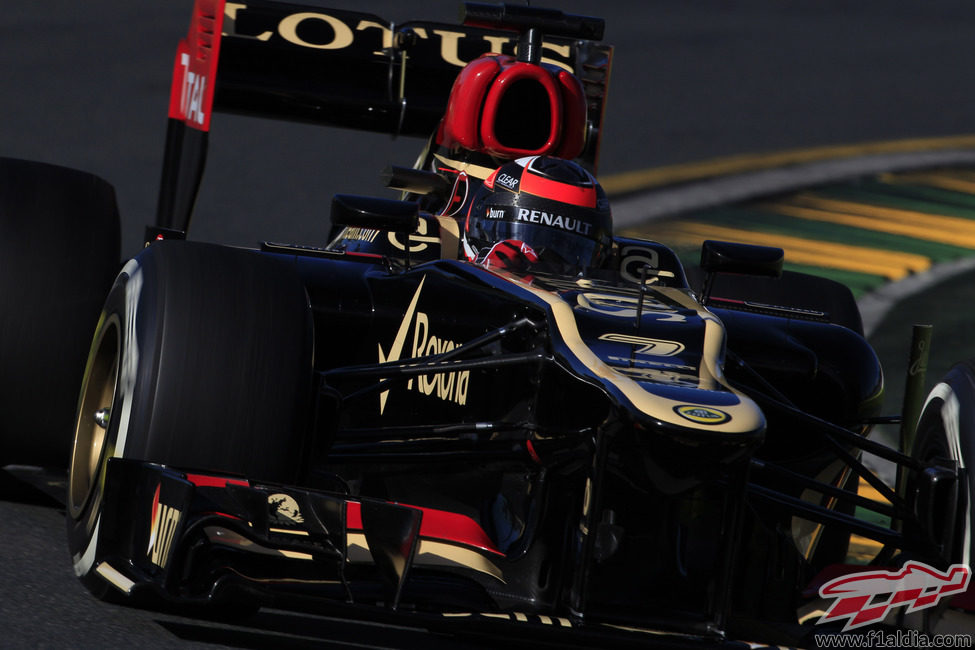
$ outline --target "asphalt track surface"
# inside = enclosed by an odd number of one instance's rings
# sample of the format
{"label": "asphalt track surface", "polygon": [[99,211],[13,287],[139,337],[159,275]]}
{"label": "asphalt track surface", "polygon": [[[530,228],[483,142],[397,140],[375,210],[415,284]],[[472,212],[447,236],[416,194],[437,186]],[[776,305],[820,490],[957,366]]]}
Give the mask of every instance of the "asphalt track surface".
{"label": "asphalt track surface", "polygon": [[[617,47],[600,171],[609,174],[741,154],[842,144],[975,133],[975,86],[971,63],[975,6],[969,2],[865,0],[855,3],[815,0],[780,2],[702,0],[695,2],[554,2],[566,11],[603,15],[607,20],[606,40]],[[155,210],[173,52],[188,23],[191,1],[49,0],[42,2],[7,2],[0,11],[0,155],[46,161],[96,172],[115,185],[123,218],[123,251],[132,254]],[[64,542],[63,513],[52,500],[0,475],[0,647],[318,647],[327,638],[333,647],[452,647],[438,636],[419,637],[398,629],[357,626],[328,619],[264,611],[243,627],[97,603],[74,580]],[[317,244],[327,232],[327,207],[334,192],[382,194],[375,177],[386,163],[410,164],[420,146],[418,141],[223,116],[214,121],[209,162],[191,239],[249,245],[267,239]],[[321,3],[363,9],[397,21],[415,18],[455,21],[456,2],[429,1],[411,6],[395,2]],[[904,319],[939,303],[929,294],[899,317]],[[957,332],[965,332],[964,312],[953,310]],[[972,286],[962,278],[954,282],[956,292]]]}

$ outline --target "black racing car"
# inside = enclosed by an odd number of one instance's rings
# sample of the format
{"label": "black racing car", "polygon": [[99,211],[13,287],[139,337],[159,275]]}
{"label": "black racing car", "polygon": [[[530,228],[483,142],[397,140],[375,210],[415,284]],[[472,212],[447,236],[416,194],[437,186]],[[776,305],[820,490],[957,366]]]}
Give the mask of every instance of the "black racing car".
{"label": "black racing car", "polygon": [[[4,240],[19,239],[24,262],[4,266],[3,343],[4,462],[71,463],[67,504],[68,542],[76,574],[97,597],[240,607],[332,603],[350,616],[386,616],[452,632],[710,645],[740,640],[799,643],[843,624],[801,618],[829,576],[843,575],[851,534],[877,541],[872,568],[897,570],[911,560],[939,574],[971,560],[972,367],[962,365],[930,396],[915,441],[900,451],[866,438],[880,417],[883,377],[849,290],[828,280],[782,270],[781,249],[704,241],[700,267],[687,270],[665,244],[619,237],[591,215],[609,211],[594,179],[612,49],[600,44],[602,21],[537,8],[467,4],[464,24],[407,23],[393,28],[375,15],[266,1],[197,0],[189,34],[177,52],[159,213],[144,250],[118,270],[118,219],[110,185],[81,172],[9,159],[0,164]],[[332,241],[303,246],[267,242],[251,251],[184,240],[202,172],[211,115],[222,110],[429,138],[416,167],[387,169],[386,185],[403,191],[401,201],[339,194],[332,203]],[[898,464],[903,482],[892,490],[863,466],[864,450]],[[30,228],[37,214],[65,214],[63,233]],[[883,503],[856,494],[861,479],[880,492]],[[882,625],[907,625],[895,609]]]}

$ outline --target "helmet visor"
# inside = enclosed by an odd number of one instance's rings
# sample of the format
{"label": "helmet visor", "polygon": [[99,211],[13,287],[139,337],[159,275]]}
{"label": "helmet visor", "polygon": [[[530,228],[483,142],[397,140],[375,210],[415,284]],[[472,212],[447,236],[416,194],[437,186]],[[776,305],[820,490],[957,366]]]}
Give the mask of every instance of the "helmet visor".
{"label": "helmet visor", "polygon": [[577,231],[592,227],[590,223],[569,221],[574,230],[528,222],[485,219],[479,219],[476,224],[471,224],[468,241],[476,248],[478,262],[485,255],[495,243],[506,240],[517,240],[528,243],[539,258],[540,270],[549,270],[553,272],[576,274],[598,263],[603,247],[600,240],[583,235]]}

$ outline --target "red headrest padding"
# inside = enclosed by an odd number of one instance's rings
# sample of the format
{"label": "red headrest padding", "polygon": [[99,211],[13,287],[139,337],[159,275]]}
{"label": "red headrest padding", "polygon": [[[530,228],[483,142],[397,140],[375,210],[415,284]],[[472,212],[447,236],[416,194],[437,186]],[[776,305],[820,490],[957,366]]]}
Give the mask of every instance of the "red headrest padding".
{"label": "red headrest padding", "polygon": [[580,80],[574,75],[564,70],[559,70],[558,79],[562,92],[563,113],[564,111],[561,143],[554,155],[566,159],[574,159],[582,153],[587,135],[587,103],[584,89]]}
{"label": "red headrest padding", "polygon": [[478,132],[478,125],[484,98],[491,83],[502,70],[502,64],[515,60],[509,56],[484,55],[465,66],[456,78],[449,97],[447,109],[438,134],[439,143],[450,148],[457,145],[470,150],[481,150]]}
{"label": "red headrest padding", "polygon": [[529,64],[505,55],[488,54],[467,65],[458,76],[452,89],[446,112],[437,134],[437,143],[448,148],[460,147],[502,158],[514,158],[537,155],[554,155],[564,158],[574,158],[580,154],[584,145],[586,132],[586,102],[581,83],[575,76],[554,66]]}
{"label": "red headrest padding", "polygon": [[517,62],[504,67],[488,89],[480,119],[480,133],[482,146],[485,152],[498,157],[517,157],[537,155],[553,152],[559,143],[562,120],[562,107],[559,89],[551,73],[541,66],[522,62]]}

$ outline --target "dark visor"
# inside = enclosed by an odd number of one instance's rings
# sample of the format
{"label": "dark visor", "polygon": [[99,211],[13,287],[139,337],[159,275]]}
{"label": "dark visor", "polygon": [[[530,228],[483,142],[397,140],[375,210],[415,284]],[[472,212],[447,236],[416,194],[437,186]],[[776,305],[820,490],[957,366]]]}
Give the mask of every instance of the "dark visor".
{"label": "dark visor", "polygon": [[487,253],[492,245],[501,241],[515,239],[527,244],[538,254],[541,265],[556,264],[563,271],[579,272],[593,265],[597,252],[598,242],[574,232],[560,228],[525,222],[513,222],[505,220],[496,220],[482,219],[472,230],[471,244],[488,244],[476,252],[479,260]]}

